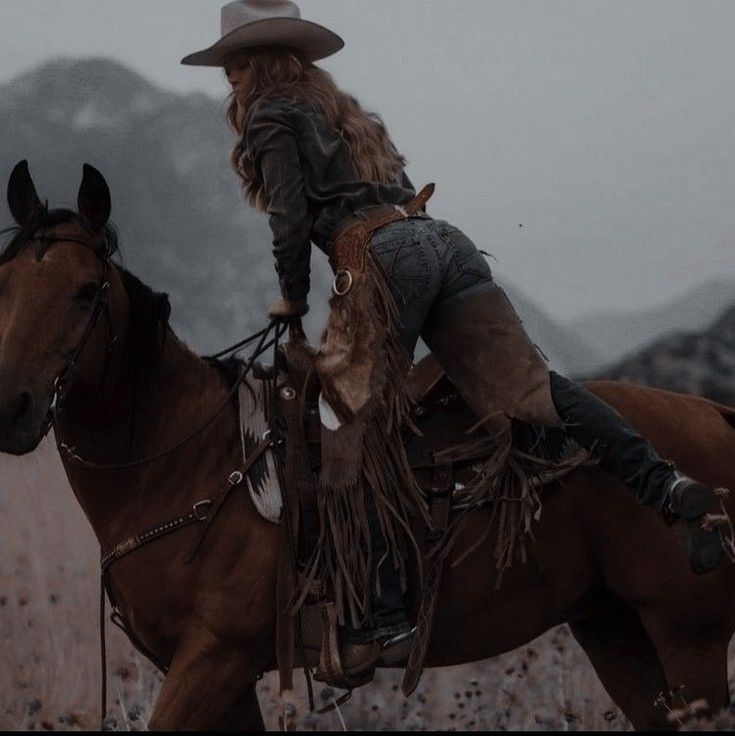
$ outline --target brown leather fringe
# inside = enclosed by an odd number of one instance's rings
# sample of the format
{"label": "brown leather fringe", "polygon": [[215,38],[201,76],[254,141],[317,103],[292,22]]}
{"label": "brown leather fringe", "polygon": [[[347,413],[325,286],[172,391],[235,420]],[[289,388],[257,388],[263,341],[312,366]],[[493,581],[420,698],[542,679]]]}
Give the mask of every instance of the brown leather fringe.
{"label": "brown leather fringe", "polygon": [[495,448],[460,494],[456,494],[453,509],[455,513],[446,533],[432,552],[442,559],[448,558],[461,536],[464,524],[469,515],[481,508],[490,506],[490,517],[483,534],[453,559],[452,566],[457,566],[483,543],[497,521],[497,538],[494,551],[497,572],[496,589],[501,586],[504,574],[515,558],[527,562],[527,539],[533,540],[532,523],[540,518],[541,508],[540,490],[545,484],[558,480],[579,466],[595,463],[585,451],[579,450],[560,460],[553,461],[540,455],[530,455],[513,446],[511,433],[509,429],[495,436]]}
{"label": "brown leather fringe", "polygon": [[[410,554],[421,576],[421,556],[409,522],[410,514],[418,512],[428,523],[429,517],[425,500],[409,466],[401,431],[403,427],[413,427],[410,419],[412,403],[407,390],[406,380],[411,363],[400,336],[397,310],[384,269],[367,249],[365,270],[352,289],[369,289],[372,295],[369,333],[377,336],[370,383],[374,394],[336,433],[323,429],[323,471],[318,493],[320,534],[315,551],[302,577],[296,607],[302,604],[309,590],[332,591],[339,623],[359,628],[371,623],[371,600],[378,591],[371,591],[371,572],[374,567],[365,502],[366,494],[372,493],[380,524],[390,555],[405,589]],[[340,330],[339,341],[349,329],[359,334],[360,324],[342,327],[339,318],[330,321],[329,330]],[[331,310],[350,309],[343,300],[349,296],[332,298]]]}

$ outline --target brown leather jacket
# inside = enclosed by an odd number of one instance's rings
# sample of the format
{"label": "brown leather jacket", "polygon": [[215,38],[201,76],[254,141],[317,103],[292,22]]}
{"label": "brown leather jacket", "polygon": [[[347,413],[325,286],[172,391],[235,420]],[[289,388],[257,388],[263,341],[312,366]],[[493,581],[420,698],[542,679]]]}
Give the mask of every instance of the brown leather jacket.
{"label": "brown leather jacket", "polygon": [[309,292],[311,241],[329,256],[329,242],[339,223],[360,208],[381,204],[406,204],[416,193],[404,171],[394,183],[384,184],[362,181],[354,174],[347,143],[319,110],[304,103],[280,97],[258,100],[253,111],[244,137],[248,153],[262,178],[273,237],[273,250],[282,293],[285,298],[293,301],[305,298]]}

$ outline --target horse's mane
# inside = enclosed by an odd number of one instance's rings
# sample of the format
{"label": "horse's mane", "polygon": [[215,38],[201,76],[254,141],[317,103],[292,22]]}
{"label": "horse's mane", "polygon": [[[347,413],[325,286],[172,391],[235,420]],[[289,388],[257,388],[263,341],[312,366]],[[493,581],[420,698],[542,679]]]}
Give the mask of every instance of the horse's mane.
{"label": "horse's mane", "polygon": [[[167,293],[157,293],[121,265],[119,257],[114,263],[119,270],[130,302],[130,317],[129,328],[134,364],[139,372],[147,372],[160,366],[171,311]],[[11,234],[11,238],[0,254],[0,265],[9,262],[20,252],[34,234],[40,230],[74,221],[79,215],[68,209],[49,210],[43,206],[37,212],[32,222],[23,227],[17,226],[0,231],[0,234]],[[118,229],[109,221],[105,227],[105,241],[104,250],[100,255],[111,259],[116,255],[120,256]],[[42,241],[36,256],[40,259],[51,243]]]}
{"label": "horse's mane", "polygon": [[[40,230],[53,227],[60,224],[67,224],[78,218],[77,214],[67,209],[59,209],[49,210],[45,205],[37,210],[33,219],[24,226],[13,226],[1,231],[2,235],[9,234],[13,236],[0,254],[0,265],[12,260],[23,248],[31,237]],[[112,222],[108,222],[105,227],[105,251],[102,255],[109,257],[119,253],[119,238],[117,229]],[[37,258],[41,259],[51,243],[44,242],[36,251]]]}

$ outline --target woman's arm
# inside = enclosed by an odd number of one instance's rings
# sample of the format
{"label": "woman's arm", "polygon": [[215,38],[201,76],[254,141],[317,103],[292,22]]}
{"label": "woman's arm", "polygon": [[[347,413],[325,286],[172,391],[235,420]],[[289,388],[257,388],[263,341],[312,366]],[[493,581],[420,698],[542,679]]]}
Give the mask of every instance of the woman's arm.
{"label": "woman's arm", "polygon": [[292,111],[286,102],[276,102],[264,100],[253,111],[245,134],[247,150],[257,170],[261,172],[264,185],[264,196],[273,237],[273,251],[283,299],[291,303],[305,302],[310,288],[310,264],[311,248],[310,235],[313,222],[303,190],[303,178]]}

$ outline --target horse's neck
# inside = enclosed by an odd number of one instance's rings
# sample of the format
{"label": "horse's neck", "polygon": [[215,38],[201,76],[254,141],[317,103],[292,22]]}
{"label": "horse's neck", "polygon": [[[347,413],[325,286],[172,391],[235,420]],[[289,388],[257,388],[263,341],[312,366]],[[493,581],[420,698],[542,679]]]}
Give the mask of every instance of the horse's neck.
{"label": "horse's neck", "polygon": [[[119,464],[153,456],[175,445],[211,417],[226,397],[227,389],[216,366],[198,357],[169,330],[166,340],[160,369],[135,380],[134,367],[126,359],[123,345],[117,361],[113,359],[100,390],[70,393],[60,423],[58,439],[74,449],[76,454],[99,465]],[[62,452],[62,460],[74,492],[103,546],[119,541],[116,537],[130,524],[131,513],[141,521],[127,533],[140,532],[150,520],[147,509],[162,507],[174,515],[181,509],[178,497],[196,477],[206,477],[209,466],[221,467],[239,447],[236,412],[232,405],[226,408],[209,427],[170,455],[135,468],[104,470],[84,467]]]}

